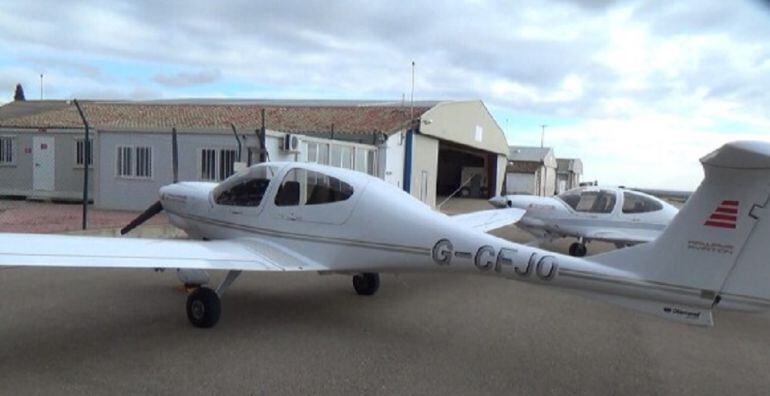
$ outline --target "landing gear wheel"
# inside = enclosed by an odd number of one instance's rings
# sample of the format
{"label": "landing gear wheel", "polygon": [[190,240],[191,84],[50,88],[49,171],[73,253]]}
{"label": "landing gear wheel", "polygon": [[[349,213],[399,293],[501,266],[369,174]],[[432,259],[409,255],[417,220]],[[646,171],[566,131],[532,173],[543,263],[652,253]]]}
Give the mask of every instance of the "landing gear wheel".
{"label": "landing gear wheel", "polygon": [[204,287],[200,287],[195,290],[187,297],[186,308],[188,318],[192,325],[201,328],[208,328],[212,327],[218,322],[221,312],[221,305],[219,297],[214,290]]}
{"label": "landing gear wheel", "polygon": [[353,285],[356,292],[360,295],[371,295],[375,294],[378,290],[380,285],[380,278],[378,273],[364,273],[358,274],[353,276]]}
{"label": "landing gear wheel", "polygon": [[569,255],[576,257],[583,257],[586,255],[587,251],[585,244],[578,242],[574,242],[576,243],[571,244],[569,248]]}

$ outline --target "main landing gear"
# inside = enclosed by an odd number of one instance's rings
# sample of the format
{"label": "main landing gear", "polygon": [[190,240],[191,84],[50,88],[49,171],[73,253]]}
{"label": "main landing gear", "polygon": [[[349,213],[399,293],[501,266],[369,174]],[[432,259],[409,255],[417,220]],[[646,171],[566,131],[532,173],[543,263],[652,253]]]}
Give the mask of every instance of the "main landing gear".
{"label": "main landing gear", "polygon": [[210,328],[217,324],[221,313],[221,303],[220,299],[226,290],[236,279],[240,275],[241,271],[232,270],[227,273],[225,278],[215,291],[207,287],[199,287],[189,294],[186,304],[187,317],[193,326],[201,328]]}
{"label": "main landing gear", "polygon": [[362,273],[353,276],[353,285],[355,290],[359,295],[363,295],[367,296],[375,294],[378,290],[380,285],[380,278],[378,273]]}
{"label": "main landing gear", "polygon": [[570,256],[579,257],[583,257],[585,256],[587,252],[587,247],[581,240],[570,245],[569,250],[569,254]]}
{"label": "main landing gear", "polygon": [[[226,290],[237,278],[242,272],[233,270],[228,272],[225,278],[215,291],[207,287],[198,287],[191,292],[187,298],[186,307],[187,317],[192,325],[199,328],[210,328],[216,325],[221,315],[221,298]],[[353,276],[353,285],[355,290],[358,294],[367,296],[375,294],[378,290],[380,285],[380,278],[378,273],[361,273]]]}

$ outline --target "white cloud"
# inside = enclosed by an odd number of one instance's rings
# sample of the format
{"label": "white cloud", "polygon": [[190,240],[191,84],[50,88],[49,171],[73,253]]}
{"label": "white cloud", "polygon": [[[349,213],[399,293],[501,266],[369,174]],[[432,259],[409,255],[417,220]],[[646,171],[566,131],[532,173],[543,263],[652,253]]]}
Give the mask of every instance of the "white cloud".
{"label": "white cloud", "polygon": [[[395,5],[388,1],[340,2],[283,0],[258,2],[235,0],[213,3],[201,0],[76,2],[6,0],[0,3],[0,90],[0,99],[11,97],[16,82],[21,82],[32,98],[41,72],[46,74],[46,97],[145,98],[149,97],[212,96],[375,98],[399,99],[410,91],[410,61],[416,61],[415,96],[422,99],[483,99],[490,107],[505,108],[512,114],[541,114],[545,119],[532,125],[534,131],[540,123],[559,125],[562,118],[577,120],[571,127],[549,127],[547,139],[562,154],[573,153],[585,159],[587,172],[614,184],[685,185],[700,171],[694,158],[737,136],[735,130],[756,136],[770,128],[770,52],[768,10],[761,3],[748,0],[729,2],[687,0],[675,2],[567,0],[559,1],[533,0],[512,5],[504,1],[473,0],[436,6],[435,2],[416,1]],[[512,133],[516,143],[528,143],[520,136]],[[672,154],[657,157],[655,150]]]}
{"label": "white cloud", "polygon": [[585,171],[584,180],[597,180],[604,185],[622,185],[640,187],[693,190],[702,181],[702,170],[698,159],[729,141],[740,140],[770,140],[767,135],[758,133],[737,133],[728,135],[695,127],[688,118],[666,115],[648,115],[623,120],[603,119],[590,120],[575,126],[563,127],[549,127],[546,131],[546,145],[555,147],[557,157],[577,157],[583,159]]}

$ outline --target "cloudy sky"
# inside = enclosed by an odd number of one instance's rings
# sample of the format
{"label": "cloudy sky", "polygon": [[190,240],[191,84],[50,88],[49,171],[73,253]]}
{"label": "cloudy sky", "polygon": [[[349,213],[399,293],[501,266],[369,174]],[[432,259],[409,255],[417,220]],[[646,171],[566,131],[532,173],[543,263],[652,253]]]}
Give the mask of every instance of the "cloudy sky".
{"label": "cloudy sky", "polygon": [[316,1],[166,1],[25,1],[5,0],[0,3],[0,102],[11,101],[15,85],[21,82],[29,99],[39,99],[41,72],[44,98],[139,99],[198,97],[269,98],[323,98],[399,100],[411,90],[411,61],[415,62],[415,99],[483,99],[513,145],[540,145],[540,125],[546,124],[545,143],[555,148],[558,157],[582,157],[586,170],[585,178],[607,184],[680,189],[696,188],[703,174],[696,159],[725,142],[738,139],[770,139],[770,6],[757,0],[631,1],[571,0],[501,2],[473,0],[450,3],[416,0],[408,2],[378,1],[352,2]]}

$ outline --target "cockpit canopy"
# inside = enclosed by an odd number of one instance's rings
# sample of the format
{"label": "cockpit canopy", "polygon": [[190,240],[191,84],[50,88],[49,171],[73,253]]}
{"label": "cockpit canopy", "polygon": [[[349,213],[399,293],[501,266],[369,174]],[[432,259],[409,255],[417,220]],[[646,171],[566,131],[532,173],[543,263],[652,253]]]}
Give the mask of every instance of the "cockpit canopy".
{"label": "cockpit canopy", "polygon": [[557,197],[577,212],[596,213],[611,213],[615,207],[616,201],[616,196],[615,191],[595,188],[577,188],[561,194]]}
{"label": "cockpit canopy", "polygon": [[[556,197],[578,212],[589,213],[607,214],[612,213],[618,202],[618,194],[615,190],[609,189],[603,189],[595,187],[583,187],[570,190]],[[627,214],[632,214],[653,212],[663,209],[662,204],[655,199],[639,193],[628,191],[623,191],[622,198],[623,202],[622,213]]]}
{"label": "cockpit canopy", "polygon": [[[280,182],[274,201],[276,206],[318,205],[344,201],[351,197],[353,193],[353,186],[339,179],[320,172],[301,168],[295,168],[288,171]],[[214,189],[213,196],[215,203],[219,205],[254,207],[260,206],[271,181],[278,173],[282,167],[262,164],[250,168],[230,177]]]}

